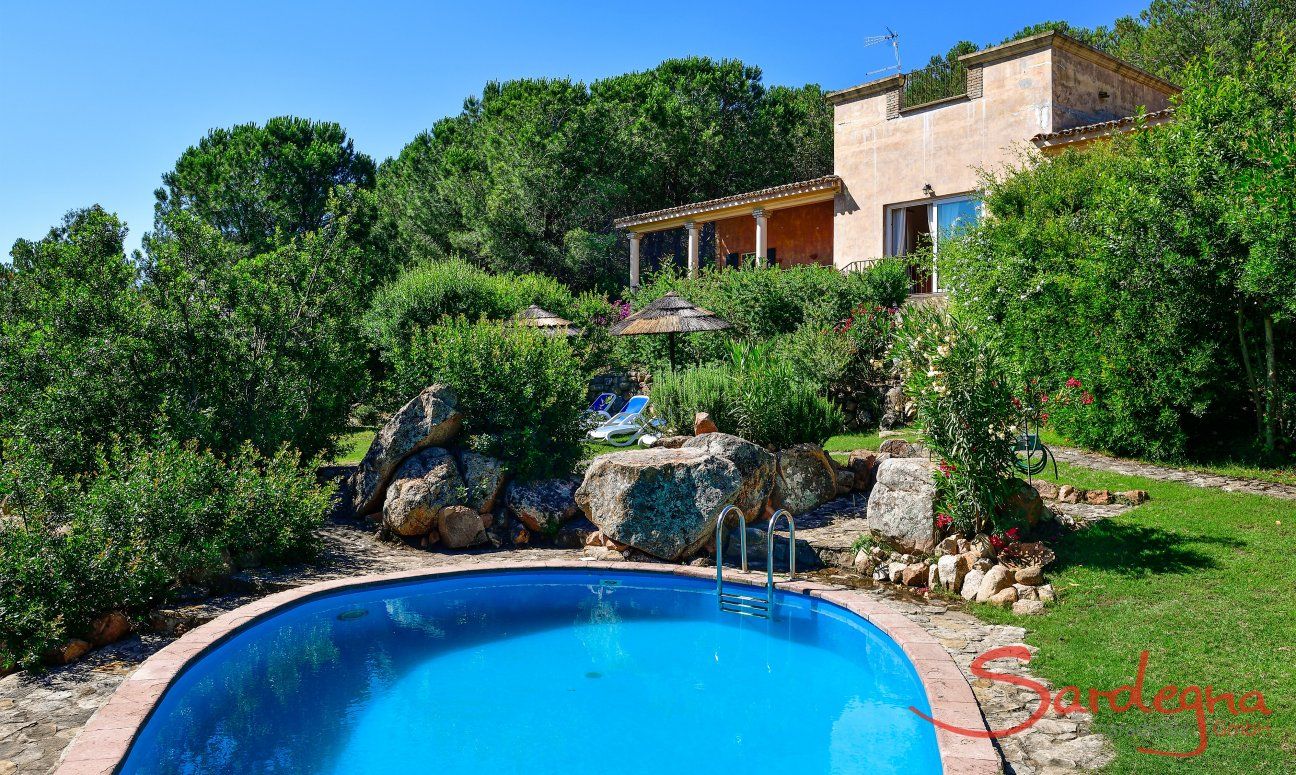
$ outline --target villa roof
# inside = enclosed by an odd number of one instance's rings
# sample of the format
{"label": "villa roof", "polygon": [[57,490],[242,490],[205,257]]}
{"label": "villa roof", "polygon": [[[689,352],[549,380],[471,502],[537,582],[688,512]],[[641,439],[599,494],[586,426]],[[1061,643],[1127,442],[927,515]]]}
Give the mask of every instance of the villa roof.
{"label": "villa roof", "polygon": [[[979,66],[1050,47],[1061,49],[1098,64],[1131,80],[1151,87],[1170,95],[1181,91],[1178,86],[1145,70],[1058,31],[1048,31],[969,53],[958,58],[966,66]],[[826,93],[827,102],[836,105],[904,87],[905,74],[892,74],[855,86]]]}
{"label": "villa roof", "polygon": [[1038,148],[1045,149],[1086,143],[1093,140],[1113,135],[1119,132],[1130,131],[1141,126],[1145,127],[1161,125],[1168,122],[1173,116],[1174,108],[1168,108],[1161,110],[1147,113],[1140,116],[1134,115],[1106,121],[1064,129],[1054,132],[1037,134],[1030,139]]}
{"label": "villa roof", "polygon": [[707,216],[706,221],[748,213],[753,205],[764,205],[787,207],[833,198],[841,186],[841,179],[835,175],[827,175],[814,179],[784,184],[744,193],[627,216],[614,221],[614,227],[639,231],[654,231],[676,227],[703,215]]}

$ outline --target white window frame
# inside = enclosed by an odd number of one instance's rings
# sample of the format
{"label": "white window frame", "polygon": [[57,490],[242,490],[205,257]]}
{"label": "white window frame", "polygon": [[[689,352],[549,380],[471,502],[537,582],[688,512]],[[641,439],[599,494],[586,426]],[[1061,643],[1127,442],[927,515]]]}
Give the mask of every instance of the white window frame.
{"label": "white window frame", "polygon": [[932,293],[944,292],[939,283],[937,264],[940,236],[938,226],[938,209],[940,205],[958,202],[971,201],[975,203],[978,222],[983,216],[983,202],[975,196],[975,191],[943,197],[909,201],[886,206],[884,220],[885,231],[884,240],[887,256],[900,255],[898,242],[906,232],[905,223],[908,208],[920,205],[926,206],[928,227],[933,246]]}

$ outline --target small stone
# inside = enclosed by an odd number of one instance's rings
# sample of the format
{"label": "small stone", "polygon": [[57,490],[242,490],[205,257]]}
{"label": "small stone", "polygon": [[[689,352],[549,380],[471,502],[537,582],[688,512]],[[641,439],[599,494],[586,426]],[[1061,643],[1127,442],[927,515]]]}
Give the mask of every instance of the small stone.
{"label": "small stone", "polygon": [[1018,600],[1011,605],[1014,614],[1018,615],[1029,616],[1040,615],[1046,613],[1046,607],[1044,603],[1037,600]]}
{"label": "small stone", "polygon": [[714,565],[714,561],[710,557],[700,556],[692,560],[687,564],[693,567],[710,567]]}
{"label": "small stone", "polygon": [[1149,500],[1149,496],[1147,492],[1143,490],[1131,490],[1117,493],[1116,497],[1118,501],[1127,505],[1136,506],[1141,504]]}
{"label": "small stone", "polygon": [[907,564],[900,562],[892,562],[887,565],[888,573],[888,577],[892,583],[900,584],[902,580],[902,576]]}
{"label": "small stone", "polygon": [[90,643],[95,646],[104,646],[121,639],[131,632],[131,624],[124,614],[117,612],[111,612],[98,618],[92,623],[89,638]]}
{"label": "small stone", "polygon": [[1107,490],[1089,490],[1085,492],[1084,501],[1092,505],[1107,505],[1113,503],[1114,499],[1112,493]]}
{"label": "small stone", "polygon": [[584,543],[587,546],[603,546],[605,538],[601,531],[596,530],[590,532],[586,537]]}
{"label": "small stone", "polygon": [[437,516],[437,529],[445,546],[451,549],[461,549],[487,542],[485,532],[486,525],[481,514],[471,508],[463,506],[449,506],[440,510]]}
{"label": "small stone", "polygon": [[937,546],[937,552],[944,555],[959,554],[958,541],[955,537],[951,536],[943,539]]}
{"label": "small stone", "polygon": [[531,532],[524,526],[519,526],[513,537],[513,542],[515,546],[524,546],[529,544]]}
{"label": "small stone", "polygon": [[1032,586],[1037,586],[1043,583],[1043,572],[1041,567],[1037,566],[1031,566],[1026,568],[1018,569],[1015,573],[1015,579],[1016,583]]}
{"label": "small stone", "polygon": [[[1012,582],[1012,571],[1001,565],[996,565],[986,572],[982,580],[976,596],[977,602],[988,602],[1006,588],[1011,588]],[[1013,600],[1017,599],[1015,589],[1013,595]]]}
{"label": "small stone", "polygon": [[84,640],[74,638],[60,648],[55,649],[52,655],[52,661],[56,664],[68,664],[77,660],[92,649],[92,644]]}
{"label": "small stone", "polygon": [[694,423],[694,435],[697,436],[709,433],[714,433],[720,430],[707,412],[699,412],[695,414]]}
{"label": "small stone", "polygon": [[985,575],[983,571],[974,568],[967,573],[964,579],[960,592],[961,596],[967,600],[972,600],[976,598],[981,584]]}
{"label": "small stone", "polygon": [[1018,600],[1034,600],[1038,598],[1036,587],[1022,584],[1014,584],[1013,587],[1018,591]]}
{"label": "small stone", "polygon": [[981,558],[973,561],[973,567],[984,573],[990,570],[994,565],[993,560],[986,558]]}
{"label": "small stone", "polygon": [[1056,594],[1052,584],[1046,584],[1036,588],[1036,593],[1040,601],[1051,602],[1056,601]]}
{"label": "small stone", "polygon": [[982,534],[977,534],[971,541],[970,551],[976,554],[978,558],[993,558],[997,555],[988,535]]}
{"label": "small stone", "polygon": [[940,574],[938,566],[934,564],[929,566],[928,565],[927,582],[927,587],[930,589],[936,589],[940,588]]}
{"label": "small stone", "polygon": [[1032,481],[1032,486],[1037,490],[1042,498],[1053,500],[1058,499],[1059,493],[1059,485],[1046,481],[1037,479]]}
{"label": "small stone", "polygon": [[1009,608],[1013,606],[1018,600],[1018,595],[1016,589],[1012,587],[1007,587],[992,595],[986,602],[998,607]]}
{"label": "small stone", "polygon": [[937,565],[941,586],[948,591],[957,592],[961,590],[964,579],[971,568],[970,558],[966,555],[960,554],[948,554],[939,558]]}
{"label": "small stone", "polygon": [[855,570],[863,575],[870,575],[877,566],[872,556],[866,550],[860,550],[855,556],[853,564]]}
{"label": "small stone", "polygon": [[922,586],[926,581],[928,573],[926,564],[916,563],[905,567],[901,574],[901,581],[904,585],[913,587]]}
{"label": "small stone", "polygon": [[1070,485],[1062,485],[1059,489],[1057,500],[1064,503],[1069,503],[1073,504],[1078,503],[1084,498],[1084,491],[1078,490]]}

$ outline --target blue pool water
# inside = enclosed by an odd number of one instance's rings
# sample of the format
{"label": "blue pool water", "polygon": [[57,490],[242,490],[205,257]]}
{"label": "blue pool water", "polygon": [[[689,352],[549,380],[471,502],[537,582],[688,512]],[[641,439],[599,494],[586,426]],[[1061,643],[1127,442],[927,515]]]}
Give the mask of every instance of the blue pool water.
{"label": "blue pool water", "polygon": [[717,773],[936,773],[941,771],[933,728],[907,708],[930,709],[917,675],[897,645],[870,624],[834,604],[782,594],[774,621],[718,612],[713,583],[661,574],[601,571],[592,569],[469,574],[346,591],[300,604],[241,632],[210,652],[177,679],[136,739],[122,773],[462,773],[712,772]]}

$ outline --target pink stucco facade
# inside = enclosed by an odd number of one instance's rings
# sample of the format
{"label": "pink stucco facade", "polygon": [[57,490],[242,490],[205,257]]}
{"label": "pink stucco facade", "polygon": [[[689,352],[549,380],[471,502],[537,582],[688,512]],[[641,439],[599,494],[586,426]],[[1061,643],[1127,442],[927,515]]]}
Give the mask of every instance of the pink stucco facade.
{"label": "pink stucco facade", "polygon": [[963,60],[969,70],[967,94],[922,106],[900,107],[904,78],[895,76],[829,95],[835,110],[834,172],[843,181],[835,203],[833,261],[842,267],[888,254],[888,210],[897,205],[916,204],[958,195],[974,195],[985,173],[995,174],[1029,161],[1034,150],[1030,138],[1066,128],[1132,115],[1141,107],[1151,111],[1165,108],[1176,87],[1064,36],[1049,33],[967,55]]}

